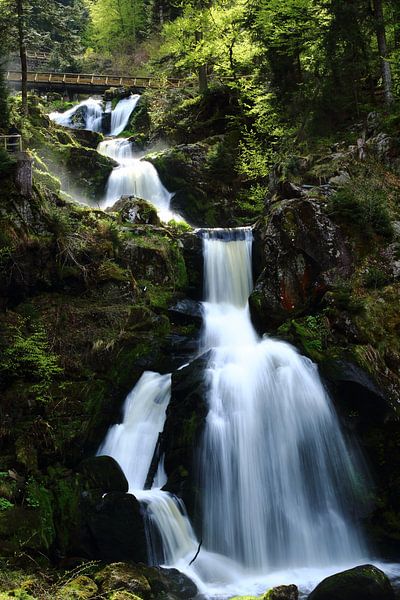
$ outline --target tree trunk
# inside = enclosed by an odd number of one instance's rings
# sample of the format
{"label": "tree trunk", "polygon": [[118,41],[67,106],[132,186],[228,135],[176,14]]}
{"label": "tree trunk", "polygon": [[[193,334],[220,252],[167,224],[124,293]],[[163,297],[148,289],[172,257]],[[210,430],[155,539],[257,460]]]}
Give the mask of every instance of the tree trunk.
{"label": "tree trunk", "polygon": [[373,7],[375,23],[375,27],[381,64],[381,69],[384,88],[385,103],[389,105],[393,102],[392,81],[391,71],[389,62],[387,60],[387,48],[385,26],[383,13],[382,0],[373,0]]}
{"label": "tree trunk", "polygon": [[[201,65],[198,69],[198,72],[199,90],[201,94],[206,92],[208,88],[207,71],[207,65],[203,64],[205,65]],[[201,41],[202,37],[203,37],[201,32],[197,31],[196,33],[195,31],[195,38],[197,42]]]}
{"label": "tree trunk", "polygon": [[21,83],[22,105],[22,114],[26,116],[28,113],[27,90],[27,57],[25,41],[25,32],[24,15],[23,0],[16,0],[17,9],[18,27],[18,37],[19,49],[21,68]]}

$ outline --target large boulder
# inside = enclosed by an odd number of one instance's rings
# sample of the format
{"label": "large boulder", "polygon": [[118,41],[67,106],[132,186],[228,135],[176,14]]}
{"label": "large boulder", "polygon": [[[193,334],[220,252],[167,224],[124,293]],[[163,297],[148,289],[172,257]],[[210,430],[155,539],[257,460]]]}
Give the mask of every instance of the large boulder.
{"label": "large boulder", "polygon": [[132,560],[136,562],[147,562],[147,544],[141,506],[137,499],[131,494],[120,492],[111,492],[103,494],[87,491],[83,491],[81,500],[82,522],[81,528],[82,546],[89,557],[106,561]]}
{"label": "large boulder", "polygon": [[257,325],[263,330],[273,325],[277,325],[289,318],[301,314],[317,304],[336,279],[348,277],[352,270],[352,262],[350,252],[341,231],[324,213],[319,203],[310,199],[292,199],[273,204],[266,218],[258,223],[255,230],[255,254],[261,273],[256,282],[250,301],[252,315]]}
{"label": "large boulder", "polygon": [[393,600],[395,597],[393,589],[388,578],[383,571],[370,564],[366,564],[336,574],[326,578],[314,589],[308,597],[308,600]]}

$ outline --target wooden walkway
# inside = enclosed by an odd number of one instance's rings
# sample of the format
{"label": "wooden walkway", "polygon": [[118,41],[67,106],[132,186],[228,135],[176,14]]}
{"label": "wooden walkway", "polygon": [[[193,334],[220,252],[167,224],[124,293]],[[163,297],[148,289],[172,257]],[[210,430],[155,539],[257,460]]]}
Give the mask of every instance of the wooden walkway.
{"label": "wooden walkway", "polygon": [[[29,89],[48,90],[48,91],[57,90],[67,90],[86,93],[87,91],[98,92],[102,92],[111,87],[121,87],[143,89],[149,89],[179,88],[191,86],[195,83],[184,79],[173,78],[169,78],[161,80],[153,77],[135,77],[108,75],[65,73],[43,72],[28,72],[27,81]],[[16,87],[20,87],[21,83],[21,71],[8,71],[5,76],[8,83]]]}

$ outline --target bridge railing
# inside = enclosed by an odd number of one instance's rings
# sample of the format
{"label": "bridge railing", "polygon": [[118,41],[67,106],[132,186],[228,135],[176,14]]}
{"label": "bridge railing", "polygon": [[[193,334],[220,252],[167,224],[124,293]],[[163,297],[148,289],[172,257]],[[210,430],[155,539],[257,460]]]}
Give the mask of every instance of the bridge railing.
{"label": "bridge railing", "polygon": [[13,134],[11,135],[0,135],[0,147],[4,148],[8,152],[12,153],[13,152],[23,152],[22,140],[22,136],[19,134]]}
{"label": "bridge railing", "polygon": [[[93,74],[62,73],[48,72],[27,72],[27,79],[28,83],[48,84],[60,84],[71,85],[115,87],[116,86],[156,88],[164,87],[160,79],[154,77],[103,75]],[[179,88],[188,85],[187,80],[176,78],[168,78],[164,81],[168,87],[174,87]],[[20,82],[22,78],[21,71],[10,71],[6,72],[6,80],[12,82]]]}

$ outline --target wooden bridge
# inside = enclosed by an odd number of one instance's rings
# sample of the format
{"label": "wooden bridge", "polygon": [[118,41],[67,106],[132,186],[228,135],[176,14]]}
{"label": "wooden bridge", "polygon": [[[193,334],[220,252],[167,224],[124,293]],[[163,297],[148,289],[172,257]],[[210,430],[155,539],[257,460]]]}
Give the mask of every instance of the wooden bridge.
{"label": "wooden bridge", "polygon": [[[155,77],[102,75],[92,74],[61,73],[49,72],[33,72],[29,71],[27,75],[27,84],[29,89],[33,89],[39,91],[56,91],[69,94],[74,93],[102,93],[107,89],[111,87],[124,87],[138,90],[138,91],[150,88],[156,89],[192,87],[196,84],[187,80],[175,78],[160,79]],[[19,89],[21,86],[21,71],[6,71],[6,80],[10,86]]]}

